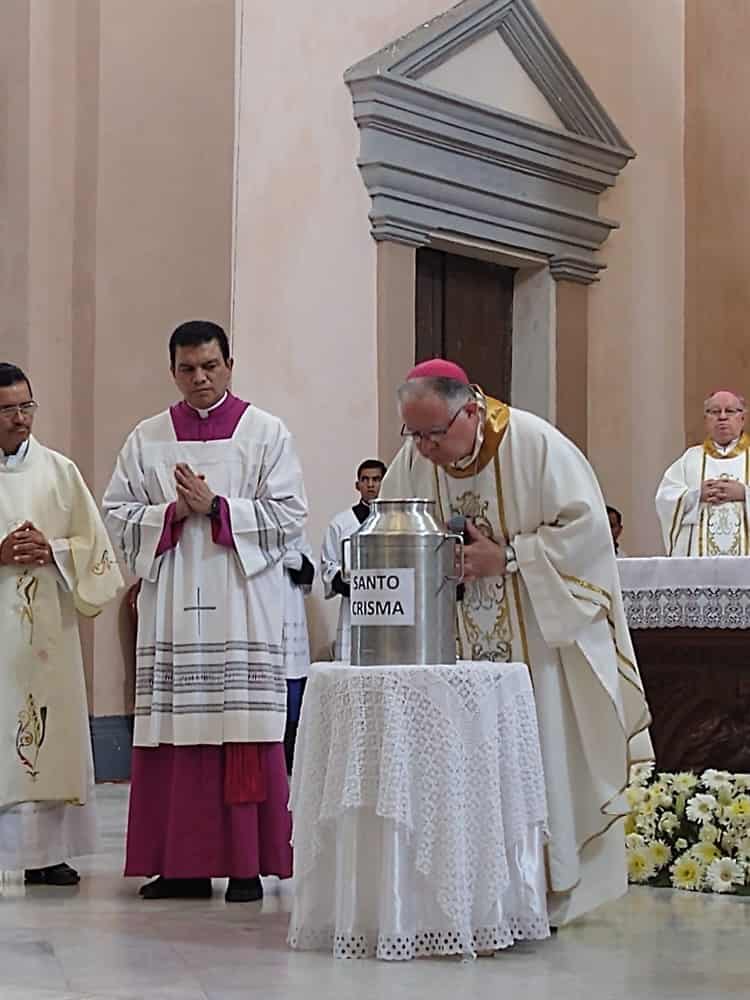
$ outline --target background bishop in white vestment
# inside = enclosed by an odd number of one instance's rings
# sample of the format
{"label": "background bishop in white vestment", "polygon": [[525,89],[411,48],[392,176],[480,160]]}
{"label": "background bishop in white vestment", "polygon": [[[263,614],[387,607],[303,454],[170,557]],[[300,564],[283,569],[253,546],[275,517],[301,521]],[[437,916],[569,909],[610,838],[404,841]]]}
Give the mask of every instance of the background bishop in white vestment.
{"label": "background bishop in white vestment", "polygon": [[453,515],[465,516],[470,540],[465,550],[467,581],[459,613],[459,655],[465,660],[524,661],[530,668],[538,714],[549,810],[550,840],[547,849],[550,920],[559,925],[627,891],[623,818],[630,810],[623,796],[632,760],[653,756],[646,728],[650,719],[625,619],[607,512],[594,472],[582,453],[551,424],[484,395],[457,365],[437,359],[417,366],[399,391],[406,442],[390,466],[380,493],[385,498],[434,497],[443,524]]}
{"label": "background bishop in white vestment", "polygon": [[703,444],[691,447],[666,471],[656,494],[656,504],[666,553],[670,556],[750,556],[750,437],[744,431],[746,405],[743,397],[729,391],[721,390],[709,395],[704,404],[706,438]]}

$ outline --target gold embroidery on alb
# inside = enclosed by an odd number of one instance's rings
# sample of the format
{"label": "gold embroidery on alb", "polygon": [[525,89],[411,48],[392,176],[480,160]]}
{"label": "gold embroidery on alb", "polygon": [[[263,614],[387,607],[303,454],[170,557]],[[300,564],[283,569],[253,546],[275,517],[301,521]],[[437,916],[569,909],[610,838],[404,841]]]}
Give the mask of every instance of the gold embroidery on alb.
{"label": "gold embroidery on alb", "polygon": [[26,706],[18,713],[18,723],[15,742],[17,756],[22,766],[31,779],[35,781],[39,774],[38,765],[39,754],[45,738],[46,732],[47,706],[37,708],[33,695],[29,693],[26,700]]}
{"label": "gold embroidery on alb", "polygon": [[39,579],[25,570],[19,576],[16,583],[16,591],[21,601],[19,609],[22,630],[28,631],[28,644],[33,646],[34,628],[34,602],[38,588]]}
{"label": "gold embroidery on alb", "polygon": [[91,572],[96,576],[100,576],[111,569],[113,565],[109,552],[105,549],[100,560],[92,566]]}

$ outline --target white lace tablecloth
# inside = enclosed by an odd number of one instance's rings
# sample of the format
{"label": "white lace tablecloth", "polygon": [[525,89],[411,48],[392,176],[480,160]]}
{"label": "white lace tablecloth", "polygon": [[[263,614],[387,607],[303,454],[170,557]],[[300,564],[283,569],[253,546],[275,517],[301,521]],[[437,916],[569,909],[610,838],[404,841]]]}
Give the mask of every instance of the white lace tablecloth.
{"label": "white lace tablecloth", "polygon": [[625,609],[629,626],[633,629],[677,628],[750,629],[750,557],[659,557],[619,559],[618,565]]}
{"label": "white lace tablecloth", "polygon": [[329,663],[312,665],[302,708],[291,791],[295,858],[294,899],[288,939],[293,948],[332,950],[337,957],[410,958],[431,955],[473,955],[510,946],[517,940],[548,937],[543,844],[546,839],[546,799],[534,699],[527,667],[522,664],[467,662],[449,666],[355,667]]}

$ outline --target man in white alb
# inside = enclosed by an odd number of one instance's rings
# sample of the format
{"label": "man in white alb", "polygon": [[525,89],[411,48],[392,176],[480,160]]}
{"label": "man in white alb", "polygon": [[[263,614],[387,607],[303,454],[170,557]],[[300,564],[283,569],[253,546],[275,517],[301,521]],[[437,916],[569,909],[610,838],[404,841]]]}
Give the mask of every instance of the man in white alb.
{"label": "man in white alb", "polygon": [[343,580],[341,570],[341,547],[343,539],[350,537],[361,525],[370,514],[370,503],[378,497],[386,468],[382,461],[375,459],[367,459],[358,466],[355,488],[360,496],[359,502],[336,515],[329,524],[321,550],[321,576],[326,600],[341,596],[334,652],[335,660],[347,662],[350,657],[350,625],[349,584]]}
{"label": "man in white alb", "polygon": [[250,902],[262,898],[261,875],[290,876],[292,866],[286,765],[283,745],[287,697],[284,625],[289,613],[285,575],[303,565],[298,547],[308,511],[300,465],[290,433],[280,420],[228,391],[233,364],[225,331],[215,323],[199,320],[180,324],[169,340],[170,371],[183,399],[168,410],[141,422],[128,437],[103,500],[107,522],[129,570],[143,579],[138,601],[135,725],[125,875],[159,876],[139,890],[145,899],[210,897],[212,877],[228,877],[227,902]]}
{"label": "man in white alb", "polygon": [[0,709],[0,870],[25,869],[26,885],[74,886],[80,875],[64,860],[96,851],[94,779],[83,668],[77,613],[93,618],[123,585],[112,547],[94,501],[77,467],[70,459],[42,445],[31,433],[36,407],[28,377],[13,364],[0,363],[0,639],[2,643]]}
{"label": "man in white alb", "polygon": [[703,444],[691,447],[666,471],[656,494],[656,504],[666,553],[670,556],[738,556],[750,554],[750,540],[748,528],[750,521],[750,438],[744,431],[746,405],[743,396],[731,391],[719,390],[708,396],[704,403],[706,437]]}

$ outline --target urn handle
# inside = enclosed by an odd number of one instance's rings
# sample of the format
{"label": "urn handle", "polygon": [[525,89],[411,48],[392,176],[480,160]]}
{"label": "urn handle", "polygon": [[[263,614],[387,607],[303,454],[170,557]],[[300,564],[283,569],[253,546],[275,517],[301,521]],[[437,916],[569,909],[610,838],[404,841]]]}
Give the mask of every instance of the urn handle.
{"label": "urn handle", "polygon": [[350,565],[351,561],[350,557],[351,545],[351,537],[342,538],[341,545],[341,577],[344,582],[348,583],[351,566]]}
{"label": "urn handle", "polygon": [[437,547],[437,552],[448,540],[453,540],[456,544],[458,548],[459,560],[459,570],[458,575],[449,575],[444,577],[440,590],[445,582],[454,582],[458,584],[463,582],[465,569],[464,550],[464,541],[462,535],[455,533],[449,533],[444,535]]}

